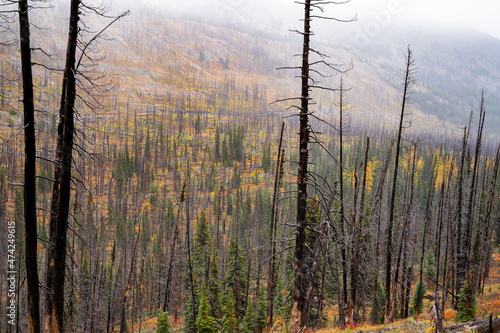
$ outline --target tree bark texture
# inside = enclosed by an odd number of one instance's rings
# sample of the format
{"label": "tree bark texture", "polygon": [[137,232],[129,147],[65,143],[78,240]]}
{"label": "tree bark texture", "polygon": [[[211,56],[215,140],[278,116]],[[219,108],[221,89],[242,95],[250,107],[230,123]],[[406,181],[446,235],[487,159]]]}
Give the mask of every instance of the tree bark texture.
{"label": "tree bark texture", "polygon": [[20,43],[23,87],[24,126],[25,142],[25,163],[24,186],[24,209],[25,231],[26,271],[28,294],[28,325],[30,333],[35,333],[40,332],[39,291],[39,283],[37,259],[37,230],[36,207],[36,149],[35,126],[33,92],[33,81],[31,57],[30,36],[30,26],[28,12],[28,0],[20,0],[19,4]]}
{"label": "tree bark texture", "polygon": [[306,232],[307,194],[308,172],[308,149],[309,137],[308,118],[309,94],[310,90],[309,83],[309,58],[310,24],[311,0],[305,0],[304,9],[304,20],[303,43],[301,79],[302,83],[300,117],[299,148],[299,160],[297,184],[298,184],[297,203],[297,220],[296,241],[294,255],[294,281],[293,302],[290,320],[290,333],[298,333],[306,324],[306,318],[304,318],[304,313],[306,309],[306,266],[305,268]]}

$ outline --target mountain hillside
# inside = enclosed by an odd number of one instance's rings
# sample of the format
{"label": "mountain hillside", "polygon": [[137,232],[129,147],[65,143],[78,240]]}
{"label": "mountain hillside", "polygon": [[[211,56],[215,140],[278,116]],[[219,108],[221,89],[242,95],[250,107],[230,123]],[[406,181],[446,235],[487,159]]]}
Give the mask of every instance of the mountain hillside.
{"label": "mountain hillside", "polygon": [[[181,6],[178,12],[168,13],[137,1],[123,1],[113,11],[130,9],[132,13],[110,28],[106,40],[101,41],[98,57],[105,55],[97,67],[116,83],[114,88],[115,102],[106,113],[113,113],[126,108],[166,108],[166,103],[189,110],[208,108],[210,112],[229,112],[274,110],[279,111],[287,108],[289,104],[268,104],[275,100],[298,95],[297,71],[275,70],[284,66],[298,66],[298,58],[293,56],[300,51],[300,37],[286,30],[299,28],[300,22],[291,27],[292,6],[284,5],[283,19],[279,21],[279,1],[263,6],[262,16],[251,6],[235,17],[240,5],[230,2],[222,12],[223,3],[205,10],[214,15],[200,17],[204,7],[200,3],[199,12],[188,12]],[[500,40],[470,29],[456,30],[440,25],[425,29],[408,24],[406,29],[395,29],[393,24],[386,28],[366,45],[361,46],[351,41],[357,31],[344,24],[330,22],[327,26],[322,22],[315,48],[329,55],[331,63],[344,64],[344,70],[352,62],[354,68],[343,76],[351,90],[346,97],[351,107],[351,117],[367,124],[379,123],[392,124],[397,117],[405,48],[411,43],[418,68],[417,85],[413,94],[413,131],[430,130],[458,134],[458,127],[467,125],[469,110],[478,108],[480,91],[486,89],[487,133],[495,136],[500,122],[500,97],[497,93],[500,83]],[[46,52],[52,55],[51,61],[39,53],[37,61],[61,68],[67,22],[65,5],[57,1],[53,4],[57,10],[32,12],[43,29],[35,32],[35,45],[43,45]],[[314,92],[318,109],[328,115],[337,107],[333,104],[337,97],[327,91]],[[98,32],[106,23],[89,16],[89,27]],[[338,88],[340,74],[324,79],[323,85]],[[240,96],[246,101],[253,95],[253,103],[241,103]],[[17,62],[16,58],[10,56],[3,61]],[[226,98],[234,102],[226,104]]]}

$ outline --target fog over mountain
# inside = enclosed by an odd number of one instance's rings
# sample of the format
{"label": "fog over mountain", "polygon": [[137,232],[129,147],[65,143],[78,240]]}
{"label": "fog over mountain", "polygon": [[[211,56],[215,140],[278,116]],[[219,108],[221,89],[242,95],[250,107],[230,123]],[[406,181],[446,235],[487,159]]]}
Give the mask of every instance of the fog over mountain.
{"label": "fog over mountain", "polygon": [[[486,132],[492,135],[497,134],[500,124],[500,40],[493,36],[497,24],[492,22],[488,33],[480,29],[489,24],[489,13],[500,5],[486,1],[480,1],[472,5],[464,1],[441,1],[437,3],[398,0],[384,1],[357,0],[343,5],[330,5],[326,7],[324,15],[346,20],[357,18],[354,22],[344,23],[315,19],[312,25],[315,33],[312,41],[316,48],[331,56],[334,63],[353,63],[354,67],[345,79],[362,83],[352,84],[353,100],[362,99],[366,90],[396,96],[401,84],[400,72],[406,47],[411,44],[418,68],[416,78],[417,84],[413,97],[413,108],[424,114],[433,116],[441,121],[450,122],[456,128],[467,123],[470,109],[478,109],[481,90],[485,88],[487,117]],[[146,10],[174,21],[189,21],[215,27],[223,27],[259,38],[263,48],[265,43],[275,41],[292,43],[292,50],[300,51],[300,37],[288,30],[301,30],[302,6],[291,1],[281,0],[216,0],[212,1],[200,0],[175,1],[171,0],[146,0],[138,1],[124,0],[111,3],[114,12],[130,9],[132,13],[128,21],[138,20],[134,16]],[[276,66],[287,66],[296,60],[291,52],[288,63],[281,55],[268,54]],[[352,106],[364,112],[367,104]],[[338,85],[337,78],[326,82],[332,86]],[[482,24],[478,23],[478,12],[484,16]],[[381,111],[390,113],[394,111],[385,106]]]}

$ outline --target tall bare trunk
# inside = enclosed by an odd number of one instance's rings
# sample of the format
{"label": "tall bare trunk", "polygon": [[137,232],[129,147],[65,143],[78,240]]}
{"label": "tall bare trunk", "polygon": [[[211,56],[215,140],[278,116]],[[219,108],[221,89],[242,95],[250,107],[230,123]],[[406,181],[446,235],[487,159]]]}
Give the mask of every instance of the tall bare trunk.
{"label": "tall bare trunk", "polygon": [[[480,113],[476,146],[473,169],[472,177],[472,181],[470,189],[469,198],[468,209],[466,218],[467,222],[465,231],[464,248],[464,253],[467,259],[469,258],[471,249],[472,239],[473,226],[474,222],[473,215],[475,200],[477,181],[479,171],[480,151],[481,151],[482,135],[485,117],[484,102],[484,90],[481,96]],[[469,259],[465,260],[465,270],[466,272],[470,269],[469,264]],[[472,287],[470,283],[468,284]]]}
{"label": "tall bare trunk", "polygon": [[[428,227],[432,216],[432,205],[434,193],[435,181],[435,173],[433,170],[431,177],[427,199],[425,216],[424,227],[422,234],[422,241],[420,261],[419,268],[419,285],[422,286],[423,280],[423,263],[425,255],[426,243],[426,239]],[[420,304],[416,304],[416,309],[420,308]]]}
{"label": "tall bare trunk", "polygon": [[[456,254],[457,261],[456,268],[456,279],[455,292],[458,294],[462,288],[465,277],[466,256],[464,251],[463,236],[464,238],[463,224],[463,190],[464,182],[463,177],[466,154],[468,144],[469,134],[473,112],[471,111],[468,127],[464,128],[464,135],[462,143],[461,160],[459,170],[457,187],[458,187],[456,216],[457,224],[457,231]],[[455,304],[455,310],[458,310],[456,302]]]}
{"label": "tall bare trunk", "polygon": [[284,128],[285,123],[283,121],[281,129],[278,151],[278,155],[275,174],[275,179],[271,212],[270,230],[269,239],[269,250],[268,254],[269,258],[268,279],[267,290],[267,308],[266,329],[271,330],[273,322],[274,297],[276,269],[275,265],[276,247],[276,236],[277,232],[276,227],[276,219],[277,197],[281,175],[282,163],[283,156],[282,151],[282,144]]}
{"label": "tall bare trunk", "polygon": [[30,40],[30,26],[28,14],[28,0],[19,0],[19,7],[20,40],[23,90],[25,149],[24,202],[25,237],[26,265],[26,271],[28,291],[28,325],[30,333],[35,333],[40,332],[39,291],[38,287],[39,283],[38,277],[37,252],[37,231],[36,208],[36,147],[33,90],[33,83]]}
{"label": "tall bare trunk", "polygon": [[[139,241],[141,229],[139,223],[139,229],[134,243],[134,247],[131,259],[130,269],[125,290],[124,289],[124,294],[122,304],[121,312],[120,329],[119,333],[123,333],[127,332],[126,317],[126,312],[129,290],[130,290],[135,269],[135,261],[137,254],[138,243]],[[135,230],[135,224],[134,227]]]}
{"label": "tall bare trunk", "polygon": [[354,322],[354,317],[358,279],[359,268],[360,264],[361,246],[361,238],[364,216],[364,209],[366,186],[367,166],[368,162],[369,144],[369,138],[367,138],[366,143],[366,147],[364,163],[363,168],[363,176],[361,194],[359,214],[359,218],[357,223],[355,223],[353,228],[355,240],[352,249],[351,279],[351,286],[350,297],[348,306],[349,312],[348,314],[350,322]]}
{"label": "tall bare trunk", "polygon": [[393,235],[392,233],[395,211],[395,198],[397,183],[401,142],[405,112],[405,107],[407,103],[409,89],[413,82],[412,74],[414,73],[414,62],[412,58],[412,53],[410,48],[408,46],[408,52],[406,60],[406,69],[403,95],[400,118],[398,133],[393,177],[389,213],[389,219],[387,229],[387,234],[386,238],[387,242],[386,251],[386,277],[385,281],[386,285],[385,316],[385,322],[390,323],[393,319],[393,311],[391,301],[391,282],[392,260],[392,239]]}
{"label": "tall bare trunk", "polygon": [[301,75],[302,75],[301,90],[300,126],[299,131],[299,161],[297,181],[297,202],[296,241],[294,255],[295,271],[292,309],[290,319],[290,333],[298,333],[306,324],[306,318],[303,316],[306,309],[306,297],[305,293],[307,278],[306,280],[305,253],[306,227],[307,223],[306,218],[307,209],[308,155],[309,131],[308,124],[309,102],[309,61],[310,25],[311,0],[305,0],[304,7],[304,20],[303,45]]}
{"label": "tall bare trunk", "polygon": [[[190,290],[192,301],[191,300],[192,309],[193,323],[196,323],[197,314],[195,290],[193,271],[191,255],[190,236],[190,227],[189,208],[190,210],[189,203],[189,184],[187,192],[188,191],[186,199],[186,239],[187,243],[186,245],[187,249],[188,265],[188,271],[190,283]],[[195,325],[195,333],[197,329]]]}
{"label": "tall bare trunk", "polygon": [[344,190],[343,171],[344,167],[343,158],[343,112],[344,114],[343,105],[343,80],[341,79],[340,89],[339,112],[339,170],[340,202],[340,221],[339,225],[340,229],[341,244],[342,276],[342,289],[341,304],[339,304],[339,318],[340,324],[343,328],[345,324],[345,308],[347,305],[347,269],[346,246],[346,234],[344,225],[345,219],[344,194]]}
{"label": "tall bare trunk", "polygon": [[[410,225],[412,208],[414,189],[414,180],[417,152],[416,146],[415,144],[413,157],[412,162],[410,181],[410,196],[408,201],[406,201],[406,192],[405,195],[405,206],[404,221],[402,233],[396,262],[396,266],[394,282],[395,288],[399,288],[394,294],[393,300],[397,299],[396,295],[398,290],[400,291],[400,297],[401,301],[404,297],[405,283],[406,257],[408,241],[408,236]],[[402,267],[402,271],[401,278],[402,278],[401,285],[399,285],[400,267]],[[402,309],[404,306],[404,302],[401,302]],[[408,169],[411,162],[409,159],[408,164]],[[404,309],[399,313],[404,314]]]}
{"label": "tall bare trunk", "polygon": [[181,192],[178,210],[177,214],[177,218],[175,222],[174,233],[171,246],[170,253],[170,258],[167,270],[167,274],[166,289],[164,298],[163,309],[164,312],[168,310],[168,307],[170,303],[170,298],[172,287],[173,270],[175,255],[175,250],[179,234],[180,212],[181,214],[182,204],[185,199],[185,183]]}
{"label": "tall bare trunk", "polygon": [[[63,90],[64,95],[61,100],[64,105],[59,127],[62,131],[62,138],[58,138],[58,146],[62,150],[57,152],[58,158],[60,155],[60,169],[55,170],[55,180],[52,206],[57,205],[56,211],[51,211],[51,232],[55,232],[49,236],[54,243],[53,256],[48,263],[51,267],[47,273],[52,275],[51,288],[52,303],[47,314],[46,323],[50,323],[50,332],[64,332],[64,293],[65,271],[66,244],[71,186],[72,154],[73,150],[74,122],[74,106],[76,95],[76,88],[75,69],[77,44],[80,0],[71,0],[71,7],[65,70],[65,84]],[[53,226],[52,218],[56,221]]]}
{"label": "tall bare trunk", "polygon": [[483,241],[485,245],[486,249],[484,268],[482,279],[482,285],[481,290],[485,289],[484,288],[485,279],[487,278],[491,257],[492,245],[491,225],[493,202],[496,196],[495,191],[500,161],[500,145],[499,145],[496,152],[495,163],[493,168],[492,177],[490,184],[487,206],[486,211],[485,218],[486,229],[483,236]]}

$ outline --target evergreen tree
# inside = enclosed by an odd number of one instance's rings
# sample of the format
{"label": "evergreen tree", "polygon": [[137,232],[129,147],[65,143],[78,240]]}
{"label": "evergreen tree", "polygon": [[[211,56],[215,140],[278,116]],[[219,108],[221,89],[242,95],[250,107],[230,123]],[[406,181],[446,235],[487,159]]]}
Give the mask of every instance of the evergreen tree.
{"label": "evergreen tree", "polygon": [[[184,313],[185,320],[185,324],[182,332],[188,333],[192,333],[196,332],[196,322],[193,317],[194,317],[192,312],[193,310],[193,300],[190,291],[189,282],[187,282],[188,291],[186,297],[186,301]],[[197,291],[194,295],[195,298],[194,301],[195,304],[200,304],[198,303],[199,295],[198,296],[199,286],[198,281],[196,275],[193,276],[194,280],[193,282],[194,284],[194,290]],[[186,276],[186,281],[190,280]]]}
{"label": "evergreen tree", "polygon": [[372,324],[376,325],[380,324],[384,322],[384,310],[385,292],[380,281],[381,280],[377,280],[377,293],[373,301],[372,308],[370,314],[370,320]]}
{"label": "evergreen tree", "polygon": [[[428,281],[435,281],[436,275],[436,266],[434,256],[430,250],[425,256],[424,268],[425,270],[424,276],[426,277]],[[428,286],[432,288],[434,287],[432,286]]]}
{"label": "evergreen tree", "polygon": [[418,281],[415,291],[412,304],[413,306],[413,312],[414,310],[416,316],[421,313],[422,313],[423,307],[423,298],[427,289],[423,280],[421,285]]}
{"label": "evergreen tree", "polygon": [[247,306],[246,311],[240,326],[241,326],[241,330],[239,330],[243,333],[255,333],[257,325],[254,306],[253,305],[251,299],[247,299]]}
{"label": "evergreen tree", "polygon": [[473,288],[469,286],[469,284],[466,280],[458,296],[458,310],[455,315],[455,320],[461,322],[467,322],[476,319],[477,309],[477,302],[474,293]]}
{"label": "evergreen tree", "polygon": [[227,204],[226,202],[227,207],[226,210],[226,214],[227,216],[231,216],[233,212],[233,208],[232,197],[231,195],[228,195],[227,200]]}
{"label": "evergreen tree", "polygon": [[260,295],[258,301],[256,320],[257,328],[259,332],[262,332],[266,325],[267,310],[267,306],[266,302],[267,298],[266,289],[261,284],[260,291]]}
{"label": "evergreen tree", "polygon": [[209,258],[209,241],[210,235],[208,223],[205,212],[203,211],[199,214],[196,230],[196,235],[194,243],[194,263],[193,267],[196,274],[203,280],[208,276]]}
{"label": "evergreen tree", "polygon": [[[277,319],[277,317],[285,317],[289,312],[289,305],[285,303],[286,293],[291,294],[292,286],[290,282],[288,284],[284,283],[282,278],[279,276],[276,286],[276,294],[274,298],[274,315]],[[287,281],[290,281],[287,277]]]}
{"label": "evergreen tree", "polygon": [[160,310],[158,316],[158,322],[157,326],[156,333],[169,333],[170,331],[170,325],[169,316],[168,312],[164,312]]}
{"label": "evergreen tree", "polygon": [[210,310],[209,315],[217,319],[221,317],[222,311],[220,299],[221,295],[220,279],[220,275],[218,263],[217,247],[214,246],[213,254],[211,257],[209,273],[209,278],[207,282],[208,296],[210,306]]}
{"label": "evergreen tree", "polygon": [[234,239],[231,239],[229,246],[228,253],[229,258],[227,265],[227,270],[225,280],[226,285],[230,290],[234,299],[235,309],[235,314],[238,319],[242,318],[245,312],[246,303],[245,301],[244,292],[246,289],[246,266],[245,259],[242,255],[243,250],[239,247]]}
{"label": "evergreen tree", "polygon": [[230,291],[227,295],[225,302],[225,306],[224,311],[225,312],[223,325],[223,332],[230,333],[234,333],[238,332],[238,323],[234,309],[235,309],[235,304],[233,296],[231,292]]}
{"label": "evergreen tree", "polygon": [[202,287],[202,293],[198,315],[196,322],[197,333],[213,333],[217,332],[217,324],[214,318],[209,315],[210,307],[208,299],[207,289],[204,281]]}
{"label": "evergreen tree", "polygon": [[267,173],[270,171],[272,164],[271,153],[271,149],[270,144],[266,144],[268,145],[264,145],[263,152],[262,160],[261,162],[263,170]]}

